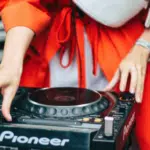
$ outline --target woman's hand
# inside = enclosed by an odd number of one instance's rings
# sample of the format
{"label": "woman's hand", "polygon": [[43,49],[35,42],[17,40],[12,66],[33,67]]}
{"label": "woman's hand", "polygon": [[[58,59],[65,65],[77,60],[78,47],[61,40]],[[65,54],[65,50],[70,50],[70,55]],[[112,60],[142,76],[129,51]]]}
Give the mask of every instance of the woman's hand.
{"label": "woman's hand", "polygon": [[2,113],[5,118],[7,121],[11,121],[12,119],[10,113],[10,109],[12,101],[16,93],[17,89],[19,85],[20,79],[22,72],[23,65],[24,59],[25,54],[34,36],[34,32],[30,29],[25,27],[19,26],[21,27],[15,27],[11,29],[7,32],[4,50],[1,66],[0,64],[0,85],[1,93],[3,94]]}
{"label": "woman's hand", "polygon": [[105,89],[106,90],[111,90],[120,80],[120,91],[122,91],[122,92],[126,90],[127,83],[129,75],[131,76],[129,91],[132,93],[135,93],[136,102],[140,103],[142,100],[143,93],[144,87],[144,83],[145,79],[146,71],[149,55],[149,51],[145,48],[142,47],[138,45],[135,45],[127,56],[123,59],[118,68],[114,76],[108,85]]}
{"label": "woman's hand", "polygon": [[1,92],[3,96],[2,109],[2,113],[6,120],[8,121],[12,121],[12,119],[10,113],[11,104],[13,99],[15,95],[19,85],[20,79],[22,72],[22,67],[20,66],[21,67],[14,66],[14,67],[11,65],[7,67],[8,66],[2,66],[1,64],[0,69],[0,82]]}

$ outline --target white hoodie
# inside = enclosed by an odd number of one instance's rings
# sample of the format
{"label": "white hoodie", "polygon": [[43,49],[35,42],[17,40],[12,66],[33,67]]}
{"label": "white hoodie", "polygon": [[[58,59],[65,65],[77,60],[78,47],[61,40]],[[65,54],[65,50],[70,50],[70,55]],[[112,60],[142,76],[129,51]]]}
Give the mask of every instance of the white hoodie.
{"label": "white hoodie", "polygon": [[112,27],[120,27],[140,12],[143,8],[147,8],[148,4],[149,3],[145,0],[73,0],[74,3],[86,13],[93,18],[99,22],[105,25]]}

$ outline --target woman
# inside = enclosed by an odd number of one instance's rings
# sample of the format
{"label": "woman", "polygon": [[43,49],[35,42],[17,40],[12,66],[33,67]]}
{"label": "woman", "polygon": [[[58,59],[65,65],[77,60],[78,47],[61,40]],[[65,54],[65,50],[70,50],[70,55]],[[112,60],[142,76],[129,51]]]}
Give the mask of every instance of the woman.
{"label": "woman", "polygon": [[149,103],[150,95],[148,92],[148,86],[150,82],[150,67],[148,63],[149,51],[143,44],[136,43],[137,40],[142,38],[146,42],[150,43],[150,30],[144,28],[143,22],[144,23],[146,14],[145,12],[141,12],[127,23],[118,28],[111,28],[97,22],[82,12],[69,0],[41,0],[1,0],[0,3],[1,14],[7,34],[4,50],[4,54],[0,68],[0,85],[2,89],[3,98],[2,112],[5,118],[9,121],[11,121],[10,108],[12,100],[19,85],[30,87],[43,87],[48,86],[52,87],[61,86],[74,86],[90,88],[99,90],[103,90],[106,84],[105,90],[112,90],[120,80],[120,85],[119,89],[124,92],[127,88],[127,80],[130,73],[129,91],[136,94],[136,102],[141,103],[137,108],[137,120],[136,132],[141,150],[146,150],[150,149],[150,144],[149,140],[150,132],[150,121],[147,119],[150,115]]}

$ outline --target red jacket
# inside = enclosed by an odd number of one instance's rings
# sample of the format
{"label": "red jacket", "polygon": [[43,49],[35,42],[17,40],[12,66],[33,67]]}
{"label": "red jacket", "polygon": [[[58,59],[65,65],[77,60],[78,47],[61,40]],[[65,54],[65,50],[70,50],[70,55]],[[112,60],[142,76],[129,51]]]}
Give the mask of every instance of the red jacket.
{"label": "red jacket", "polygon": [[97,23],[89,17],[84,14],[81,18],[79,15],[77,9],[70,0],[63,0],[59,1],[55,0],[10,0],[7,4],[7,0],[1,0],[0,5],[2,17],[6,31],[13,27],[18,26],[25,26],[30,28],[37,34],[33,41],[27,53],[25,60],[24,67],[24,71],[22,76],[21,85],[24,86],[32,86],[40,87],[49,86],[49,74],[48,63],[59,49],[61,52],[63,57],[63,51],[68,43],[70,43],[71,58],[70,59],[69,65],[74,54],[74,47],[78,47],[76,52],[78,60],[79,78],[79,84],[82,88],[86,85],[86,81],[84,79],[85,74],[84,61],[84,44],[83,33],[85,28],[92,46],[93,54],[93,71],[96,75],[96,66],[98,63],[101,67],[107,79],[110,80],[112,77],[118,65],[122,59],[128,52],[131,48],[136,40],[140,35],[143,31],[143,26],[141,17],[137,16],[124,26],[119,29],[112,29]]}
{"label": "red jacket", "polygon": [[[66,45],[70,44],[70,60],[68,65],[70,64],[75,53],[77,54],[79,75],[79,85],[83,88],[86,84],[85,78],[84,57],[84,42],[83,33],[85,28],[92,47],[93,55],[93,73],[96,74],[96,65],[100,65],[107,79],[110,80],[114,74],[120,62],[126,55],[144,30],[143,21],[143,14],[141,13],[121,28],[117,29],[113,29],[105,26],[96,22],[89,17],[88,16],[79,14],[76,7],[72,4],[71,0],[4,0],[0,0],[0,6],[2,18],[5,26],[6,31],[13,27],[18,26],[25,26],[30,28],[37,34],[33,41],[26,55],[24,65],[24,70],[21,81],[22,86],[40,87],[49,86],[49,74],[48,63],[59,49],[62,57]],[[150,95],[149,89],[150,77],[150,66],[148,63],[143,101],[138,111],[137,120],[137,132],[141,149],[142,150],[146,150],[150,149],[150,144],[149,140],[150,134],[150,121],[146,119],[150,117],[150,111],[149,107]],[[74,46],[78,49],[75,51]]]}

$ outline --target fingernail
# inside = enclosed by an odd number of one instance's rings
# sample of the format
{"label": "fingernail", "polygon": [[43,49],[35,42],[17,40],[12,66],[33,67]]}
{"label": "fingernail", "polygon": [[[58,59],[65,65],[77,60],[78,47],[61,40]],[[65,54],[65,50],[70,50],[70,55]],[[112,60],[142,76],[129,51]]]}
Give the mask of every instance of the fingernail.
{"label": "fingernail", "polygon": [[141,102],[140,98],[135,99],[137,100],[137,103],[141,103]]}
{"label": "fingernail", "polygon": [[130,93],[134,94],[135,92],[134,88],[131,88],[130,91]]}
{"label": "fingernail", "polygon": [[124,87],[120,87],[120,91],[123,92],[124,92]]}
{"label": "fingernail", "polygon": [[136,98],[137,103],[141,103],[141,96],[139,95],[137,95]]}
{"label": "fingernail", "polygon": [[124,91],[123,90],[122,86],[119,87],[120,91]]}
{"label": "fingernail", "polygon": [[8,121],[12,121],[12,118],[10,114],[9,113],[8,120]]}

